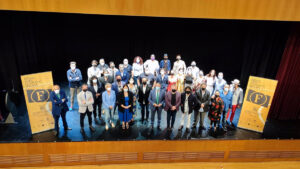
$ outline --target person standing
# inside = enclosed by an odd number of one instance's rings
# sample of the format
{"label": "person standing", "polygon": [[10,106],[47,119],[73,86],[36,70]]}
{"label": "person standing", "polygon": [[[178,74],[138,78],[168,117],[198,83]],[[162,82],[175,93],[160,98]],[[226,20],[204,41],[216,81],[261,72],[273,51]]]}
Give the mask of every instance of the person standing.
{"label": "person standing", "polygon": [[183,70],[183,74],[185,74],[186,70],[186,65],[184,61],[182,59],[181,61],[181,56],[179,53],[176,57],[176,61],[174,62],[173,69],[172,69],[174,73],[175,74],[177,75],[178,74],[180,69],[181,69]]}
{"label": "person standing", "polygon": [[199,73],[199,77],[197,77],[195,82],[194,83],[194,91],[196,91],[200,89],[201,89],[201,85],[202,83],[206,83],[206,75],[205,77],[203,71],[200,70]]}
{"label": "person standing", "polygon": [[158,82],[157,82],[154,89],[152,89],[150,93],[149,98],[148,97],[151,113],[151,124],[150,131],[153,130],[154,124],[154,120],[156,112],[157,114],[157,129],[159,129],[160,131],[161,113],[164,105],[165,95],[165,89],[161,88],[161,84]]}
{"label": "person standing", "polygon": [[192,88],[189,86],[188,85],[185,89],[185,92],[181,94],[181,108],[182,114],[180,122],[180,126],[178,130],[181,132],[184,126],[185,118],[187,118],[186,129],[186,133],[190,133],[190,122],[192,113],[196,107],[197,103],[196,97],[192,94]]}
{"label": "person standing", "polygon": [[177,85],[172,85],[171,88],[172,90],[166,93],[165,98],[165,106],[164,110],[167,111],[167,127],[168,131],[172,131],[172,129],[173,129],[176,117],[176,114],[179,109],[179,107],[181,103],[181,94],[177,91],[176,86]]}
{"label": "person standing", "polygon": [[94,75],[95,76],[99,79],[101,77],[101,73],[99,68],[97,66],[98,62],[97,64],[97,60],[93,60],[91,64],[93,65],[89,68],[88,69],[87,73],[88,77],[88,85],[90,85],[91,79]]}
{"label": "person standing", "polygon": [[216,78],[216,72],[213,68],[206,77],[207,89],[209,91],[210,95],[213,95],[214,90],[215,86]]}
{"label": "person standing", "polygon": [[[148,100],[151,89],[150,85],[147,84],[147,78],[143,78],[142,81],[142,85],[139,86],[138,91],[138,98],[139,96],[138,100],[141,107],[141,120],[143,124],[146,123],[147,123],[149,115],[149,102]],[[145,116],[146,113],[146,118]]]}
{"label": "person standing", "polygon": [[124,131],[126,126],[126,129],[129,129],[129,123],[132,118],[133,110],[133,95],[129,90],[128,86],[125,84],[123,87],[122,91],[119,93],[117,97],[119,117],[120,120],[122,125],[122,128]]}
{"label": "person standing", "polygon": [[82,79],[82,75],[80,70],[77,68],[76,67],[76,62],[72,61],[71,63],[70,61],[70,68],[67,72],[67,77],[69,82],[70,94],[71,101],[70,102],[70,108],[68,109],[72,110],[73,108],[74,102],[75,90],[77,95],[80,91],[80,87]]}
{"label": "person standing", "polygon": [[149,71],[149,73],[150,73],[154,75],[156,74],[159,69],[159,62],[155,59],[155,55],[153,54],[151,54],[150,59],[147,60],[144,64],[144,69],[146,70],[147,67]]}
{"label": "person standing", "polygon": [[227,132],[226,123],[226,118],[229,111],[230,113],[232,106],[232,95],[233,97],[232,93],[229,89],[229,85],[227,83],[224,87],[224,89],[220,91],[220,96],[223,101],[224,105],[224,108],[222,114],[222,126],[225,132],[226,130]]}
{"label": "person standing", "polygon": [[112,78],[113,83],[115,80],[116,74],[118,71],[119,70],[115,67],[115,63],[111,61],[109,64],[110,67],[106,70],[108,70],[108,72]]}
{"label": "person standing", "polygon": [[167,92],[171,91],[171,87],[172,85],[176,85],[177,83],[177,76],[173,74],[175,73],[172,71],[171,72],[169,77],[168,75],[168,83]]}
{"label": "person standing", "polygon": [[105,72],[103,71],[106,70],[110,67],[106,64],[105,65],[105,61],[104,58],[100,58],[102,59],[99,59],[99,65],[97,66],[100,70],[101,73]]}
{"label": "person standing", "polygon": [[126,84],[127,84],[130,77],[129,73],[128,72],[124,70],[124,65],[122,64],[119,65],[119,69],[116,73],[116,76],[121,76],[121,81]]}
{"label": "person standing", "polygon": [[132,123],[130,124],[133,124],[135,116],[136,116],[136,101],[138,93],[138,89],[136,85],[134,83],[134,79],[131,77],[129,80],[129,85],[128,83],[129,90],[133,95],[133,114],[132,118],[130,122]]}
{"label": "person standing", "polygon": [[147,84],[152,88],[155,82],[155,76],[150,72],[148,68],[145,68],[145,72],[141,74],[139,78],[141,82],[143,78],[146,78],[147,80]]}
{"label": "person standing", "polygon": [[96,76],[92,76],[90,81],[91,81],[89,86],[88,89],[93,95],[94,102],[93,107],[93,114],[95,123],[98,123],[97,119],[97,115],[99,117],[100,121],[102,121],[101,114],[102,97],[101,95],[102,91],[102,88],[101,83],[98,82],[98,78]]}
{"label": "person standing", "polygon": [[164,59],[160,61],[160,69],[164,69],[167,75],[168,74],[169,74],[171,70],[171,62],[168,58],[168,54],[164,54]]}
{"label": "person standing", "polygon": [[132,66],[132,77],[133,75],[135,85],[140,86],[140,82],[139,79],[140,75],[144,73],[143,60],[140,56],[136,56],[134,59],[134,62]]}
{"label": "person standing", "polygon": [[156,79],[155,84],[154,82],[154,86],[156,83],[160,83],[161,84],[161,88],[164,90],[166,90],[168,86],[168,75],[166,74],[165,69],[161,69],[160,72],[160,73]]}
{"label": "person standing", "polygon": [[113,120],[113,114],[116,101],[116,95],[114,91],[113,91],[111,87],[112,87],[110,83],[107,83],[105,86],[106,92],[105,90],[102,94],[102,111],[104,115],[105,113],[105,129],[108,130],[109,128],[108,124],[110,124],[113,129],[115,126],[112,120]]}
{"label": "person standing", "polygon": [[50,99],[52,103],[52,113],[55,123],[55,130],[54,134],[57,135],[59,132],[59,119],[61,116],[63,122],[64,130],[71,130],[71,128],[69,128],[66,119],[66,114],[68,110],[66,94],[65,93],[62,89],[60,89],[59,85],[55,85],[53,86],[53,90],[50,94]]}
{"label": "person standing", "polygon": [[102,78],[101,76],[99,80],[100,82],[102,87],[102,91],[106,90],[105,89],[105,88],[106,83],[108,83],[112,84],[113,82],[113,77],[109,74],[108,70],[104,70]]}
{"label": "person standing", "polygon": [[205,130],[204,123],[205,118],[207,117],[207,113],[209,110],[210,94],[208,90],[206,88],[206,84],[204,83],[201,84],[201,89],[197,91],[196,92],[196,97],[198,105],[198,107],[200,107],[198,111],[195,111],[194,118],[193,130],[194,129],[196,129],[196,127],[199,121],[199,117],[200,119],[199,134],[201,130]]}
{"label": "person standing", "polygon": [[218,78],[216,79],[215,86],[215,91],[218,91],[216,90],[221,91],[223,90],[225,85],[227,84],[226,80],[223,79],[223,77],[224,77],[222,72],[219,72],[218,74]]}
{"label": "person standing", "polygon": [[211,100],[211,104],[208,117],[209,117],[211,122],[210,127],[211,130],[212,126],[214,127],[214,131],[216,134],[217,125],[219,124],[221,117],[221,113],[223,112],[224,106],[223,101],[220,96],[220,92],[218,91],[216,91],[214,96],[212,96]]}
{"label": "person standing", "polygon": [[229,116],[230,115],[230,125],[235,128],[234,124],[231,122],[233,121],[236,110],[236,109],[240,108],[243,101],[243,89],[239,87],[240,83],[241,82],[237,79],[233,79],[235,80],[232,82],[234,86],[233,85],[233,89],[232,94],[233,92],[232,101],[232,109],[231,116],[230,113],[227,113],[227,120]]}
{"label": "person standing", "polygon": [[185,76],[183,69],[180,69],[178,74],[177,77],[177,91],[181,93],[184,92]]}
{"label": "person standing", "polygon": [[200,69],[196,66],[196,62],[194,61],[191,62],[191,66],[190,66],[186,69],[191,69],[192,75],[194,79],[198,79],[197,78],[199,75]]}
{"label": "person standing", "polygon": [[192,88],[194,87],[194,78],[192,74],[192,69],[191,68],[187,68],[187,72],[185,76],[185,80],[184,83],[185,81],[184,86],[187,87],[188,87],[188,86]]}
{"label": "person standing", "polygon": [[88,92],[88,86],[87,84],[83,84],[82,87],[82,91],[77,95],[77,99],[79,107],[78,111],[80,114],[80,124],[81,128],[80,132],[83,133],[84,133],[84,119],[87,114],[88,117],[89,127],[92,132],[95,132],[95,128],[92,125],[92,118],[93,106],[94,102],[93,95],[89,90]]}
{"label": "person standing", "polygon": [[129,63],[128,59],[126,58],[123,60],[124,70],[125,71],[129,74],[129,77],[132,77],[132,67]]}

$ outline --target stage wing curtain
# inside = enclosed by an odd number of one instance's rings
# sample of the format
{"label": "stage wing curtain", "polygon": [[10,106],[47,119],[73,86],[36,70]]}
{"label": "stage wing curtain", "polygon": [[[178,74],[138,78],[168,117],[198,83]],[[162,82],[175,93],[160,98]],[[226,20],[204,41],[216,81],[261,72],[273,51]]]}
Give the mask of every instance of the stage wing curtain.
{"label": "stage wing curtain", "polygon": [[300,92],[300,23],[294,25],[289,37],[276,77],[278,81],[278,85],[274,97],[269,116],[269,118],[283,120],[293,120],[300,119],[300,98],[299,100]]}

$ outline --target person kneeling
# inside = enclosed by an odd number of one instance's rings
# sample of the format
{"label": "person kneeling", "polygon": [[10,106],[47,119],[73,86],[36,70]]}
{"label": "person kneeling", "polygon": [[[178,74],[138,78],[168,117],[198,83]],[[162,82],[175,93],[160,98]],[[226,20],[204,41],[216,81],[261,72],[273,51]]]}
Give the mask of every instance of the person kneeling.
{"label": "person kneeling", "polygon": [[92,118],[93,106],[94,102],[93,95],[89,90],[88,92],[88,88],[87,84],[83,84],[82,86],[82,90],[77,96],[77,97],[79,108],[78,112],[80,113],[80,124],[81,128],[80,132],[83,133],[84,131],[84,119],[86,115],[88,116],[89,126],[90,130],[93,132],[95,131],[94,127],[92,125]]}

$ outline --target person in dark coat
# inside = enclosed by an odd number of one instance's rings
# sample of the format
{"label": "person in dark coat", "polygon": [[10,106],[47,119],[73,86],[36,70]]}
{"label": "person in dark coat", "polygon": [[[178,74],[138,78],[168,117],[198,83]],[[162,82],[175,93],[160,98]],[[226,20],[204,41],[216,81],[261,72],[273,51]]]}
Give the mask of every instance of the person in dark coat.
{"label": "person in dark coat", "polygon": [[133,95],[131,91],[130,93],[128,86],[126,85],[124,85],[122,89],[123,90],[119,92],[117,96],[118,108],[119,115],[119,119],[122,125],[122,129],[129,129],[129,123],[132,118],[133,112]]}
{"label": "person in dark coat", "polygon": [[188,86],[185,88],[185,92],[181,94],[181,109],[182,113],[180,125],[179,130],[180,131],[182,130],[184,126],[185,118],[187,118],[186,131],[188,134],[190,131],[190,122],[192,113],[194,110],[197,111],[197,110],[195,110],[197,104],[197,101],[195,95],[192,94],[192,90],[190,86]]}
{"label": "person in dark coat", "polygon": [[61,117],[63,122],[64,130],[71,130],[71,128],[69,128],[66,119],[66,114],[69,109],[67,105],[67,102],[68,100],[65,93],[62,89],[60,89],[59,85],[54,85],[53,90],[50,94],[50,99],[52,103],[52,113],[55,123],[55,135],[57,135],[59,131],[59,118]]}
{"label": "person in dark coat", "polygon": [[[151,86],[147,84],[147,78],[143,77],[145,78],[142,78],[142,86],[141,84],[138,88],[138,101],[141,107],[141,117],[142,117],[141,119],[142,123],[147,123],[149,116],[149,102],[148,100],[151,89]],[[146,112],[146,118],[145,115],[145,110]]]}
{"label": "person in dark coat", "polygon": [[88,88],[89,91],[92,92],[93,97],[94,99],[93,110],[93,114],[95,123],[97,123],[97,115],[102,122],[101,113],[102,97],[102,88],[101,83],[98,82],[98,78],[96,76],[92,76],[90,82],[90,84]]}
{"label": "person in dark coat", "polygon": [[204,125],[204,121],[207,116],[207,112],[209,111],[210,95],[210,93],[206,88],[206,83],[202,83],[201,86],[201,88],[197,91],[196,92],[196,97],[199,108],[199,109],[197,112],[196,110],[194,116],[194,120],[193,129],[195,129],[197,125],[197,124],[199,121],[199,116],[200,118],[200,123],[199,130],[205,129]]}

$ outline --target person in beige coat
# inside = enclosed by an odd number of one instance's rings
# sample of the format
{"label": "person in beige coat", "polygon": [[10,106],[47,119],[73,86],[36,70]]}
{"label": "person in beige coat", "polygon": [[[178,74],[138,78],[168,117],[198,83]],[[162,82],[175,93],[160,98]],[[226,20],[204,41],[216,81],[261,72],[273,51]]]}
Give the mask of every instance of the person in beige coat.
{"label": "person in beige coat", "polygon": [[88,90],[88,86],[87,84],[83,84],[82,87],[82,91],[77,95],[77,99],[79,107],[78,111],[80,114],[80,122],[81,128],[80,132],[83,133],[84,131],[84,119],[86,115],[88,116],[89,126],[90,130],[93,132],[95,131],[94,127],[92,125],[92,115],[91,117],[93,110],[93,105],[94,101],[92,93],[89,91]]}

